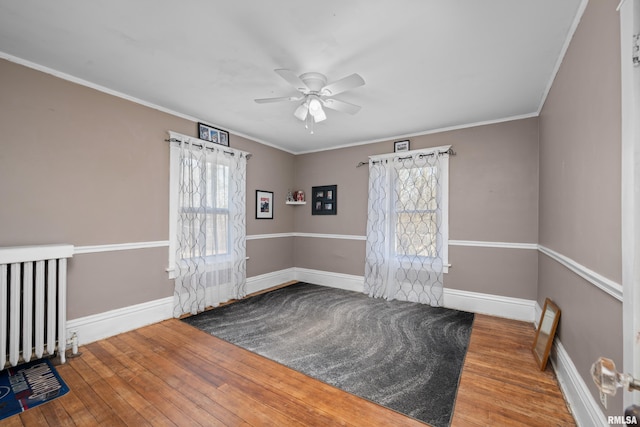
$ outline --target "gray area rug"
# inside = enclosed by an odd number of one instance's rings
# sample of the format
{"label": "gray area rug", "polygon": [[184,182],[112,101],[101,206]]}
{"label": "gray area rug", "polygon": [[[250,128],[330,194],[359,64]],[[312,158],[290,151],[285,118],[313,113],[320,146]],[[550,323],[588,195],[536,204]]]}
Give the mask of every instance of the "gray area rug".
{"label": "gray area rug", "polygon": [[468,345],[474,314],[470,313],[414,303],[370,298],[364,294],[305,283],[298,283],[293,285],[249,298],[183,319],[188,323],[215,336],[346,391],[437,427],[449,427],[455,402],[458,384]]}

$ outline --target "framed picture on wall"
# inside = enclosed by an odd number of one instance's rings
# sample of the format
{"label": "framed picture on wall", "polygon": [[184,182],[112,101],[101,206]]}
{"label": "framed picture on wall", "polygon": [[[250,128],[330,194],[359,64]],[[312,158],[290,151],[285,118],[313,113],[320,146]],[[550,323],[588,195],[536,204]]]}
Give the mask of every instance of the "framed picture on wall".
{"label": "framed picture on wall", "polygon": [[394,152],[400,152],[409,151],[410,149],[410,140],[405,140],[401,141],[398,141],[394,142]]}
{"label": "framed picture on wall", "polygon": [[198,123],[198,137],[203,140],[226,146],[229,146],[229,136],[228,132],[208,125],[202,123]]}
{"label": "framed picture on wall", "polygon": [[256,219],[273,219],[273,192],[260,190],[256,190]]}
{"label": "framed picture on wall", "polygon": [[337,185],[330,185],[328,186],[322,186],[312,187],[312,215],[337,215]]}

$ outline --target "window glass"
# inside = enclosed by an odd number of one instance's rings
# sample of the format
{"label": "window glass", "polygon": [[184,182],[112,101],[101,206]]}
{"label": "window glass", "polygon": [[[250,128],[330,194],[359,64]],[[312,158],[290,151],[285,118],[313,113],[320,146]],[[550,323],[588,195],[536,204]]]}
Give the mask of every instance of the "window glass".
{"label": "window glass", "polygon": [[436,196],[438,191],[437,170],[433,167],[414,167],[398,170],[395,183],[396,198],[395,209],[397,217],[395,235],[395,249],[398,256],[436,257],[437,219],[437,200]]}

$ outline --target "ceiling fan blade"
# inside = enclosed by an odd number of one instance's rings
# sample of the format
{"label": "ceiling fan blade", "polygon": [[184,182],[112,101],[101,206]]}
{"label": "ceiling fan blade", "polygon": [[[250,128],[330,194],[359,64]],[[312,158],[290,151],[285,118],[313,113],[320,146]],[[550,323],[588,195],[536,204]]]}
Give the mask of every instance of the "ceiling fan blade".
{"label": "ceiling fan blade", "polygon": [[332,96],[345,91],[364,85],[365,83],[364,79],[356,73],[331,83],[327,85],[321,89],[320,94],[324,96]]}
{"label": "ceiling fan blade", "polygon": [[290,97],[280,97],[272,98],[254,99],[255,102],[260,104],[265,103],[271,103],[285,101],[298,101],[304,98],[301,96],[292,96]]}
{"label": "ceiling fan blade", "polygon": [[275,69],[274,71],[299,91],[304,92],[310,90],[306,84],[300,79],[300,77],[295,74],[291,71],[287,69]]}
{"label": "ceiling fan blade", "polygon": [[334,99],[324,99],[323,104],[328,108],[341,112],[351,114],[356,114],[361,108],[360,106],[347,102]]}

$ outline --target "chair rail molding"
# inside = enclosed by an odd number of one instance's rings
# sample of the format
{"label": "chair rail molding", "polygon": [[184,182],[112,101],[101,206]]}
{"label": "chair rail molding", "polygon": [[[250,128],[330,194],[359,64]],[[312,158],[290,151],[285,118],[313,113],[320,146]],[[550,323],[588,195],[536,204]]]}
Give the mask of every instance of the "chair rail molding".
{"label": "chair rail molding", "polygon": [[621,285],[601,275],[568,257],[552,250],[540,244],[539,251],[552,259],[556,261],[613,297],[619,301],[623,302],[623,289]]}

